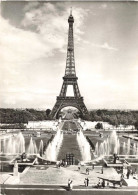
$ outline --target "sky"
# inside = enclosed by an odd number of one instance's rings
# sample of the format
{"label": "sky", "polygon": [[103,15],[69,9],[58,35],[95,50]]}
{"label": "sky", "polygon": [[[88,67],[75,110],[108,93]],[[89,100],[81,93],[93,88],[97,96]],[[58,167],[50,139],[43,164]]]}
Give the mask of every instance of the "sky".
{"label": "sky", "polygon": [[88,109],[138,109],[138,2],[81,2],[77,1],[71,2],[41,2],[36,1],[6,2],[1,2],[0,32],[0,107],[5,108],[27,108],[52,109],[60,92],[63,81],[62,77],[64,76],[65,72],[68,35],[68,18],[71,6],[74,19],[74,39],[75,61],[76,73],[78,77],[78,83],[81,95],[84,97],[84,102]]}

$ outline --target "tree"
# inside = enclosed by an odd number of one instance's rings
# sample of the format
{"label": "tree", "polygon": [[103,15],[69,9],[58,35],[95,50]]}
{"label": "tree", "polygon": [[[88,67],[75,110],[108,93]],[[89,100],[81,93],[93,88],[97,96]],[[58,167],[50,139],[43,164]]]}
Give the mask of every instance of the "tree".
{"label": "tree", "polygon": [[50,116],[49,115],[51,111],[52,110],[48,109],[46,111],[46,116]]}
{"label": "tree", "polygon": [[103,124],[102,123],[98,123],[95,125],[95,129],[103,129]]}
{"label": "tree", "polygon": [[134,123],[135,129],[137,129],[138,131],[138,120]]}

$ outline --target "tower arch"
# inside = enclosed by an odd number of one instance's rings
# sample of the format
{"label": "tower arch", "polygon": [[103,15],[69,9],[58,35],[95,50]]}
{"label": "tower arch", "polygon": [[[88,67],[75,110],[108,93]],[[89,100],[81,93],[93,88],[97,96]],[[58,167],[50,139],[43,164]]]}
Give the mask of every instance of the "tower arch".
{"label": "tower arch", "polygon": [[62,109],[69,107],[72,107],[76,109],[82,114],[83,114],[80,108],[76,105],[70,104],[68,104],[64,105],[66,104],[63,105],[58,109],[56,115],[55,113],[55,118],[58,119],[59,117],[59,113],[60,113]]}

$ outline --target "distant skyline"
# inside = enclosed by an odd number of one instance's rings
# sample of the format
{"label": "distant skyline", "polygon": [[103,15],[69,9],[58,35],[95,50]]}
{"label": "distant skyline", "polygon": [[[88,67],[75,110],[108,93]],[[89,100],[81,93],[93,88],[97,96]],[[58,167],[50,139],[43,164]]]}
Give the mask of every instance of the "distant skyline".
{"label": "distant skyline", "polygon": [[68,19],[70,12],[70,7],[72,7],[74,20],[74,44],[76,73],[78,77],[78,83],[81,95],[84,97],[84,101],[88,109],[138,109],[138,2],[81,2],[77,1],[73,2],[41,2],[36,1],[6,2],[1,2],[0,47],[0,91],[1,95],[0,102],[0,107],[5,108],[29,108],[52,109],[60,92],[63,81],[62,78],[64,76],[66,64],[66,55],[68,36]]}

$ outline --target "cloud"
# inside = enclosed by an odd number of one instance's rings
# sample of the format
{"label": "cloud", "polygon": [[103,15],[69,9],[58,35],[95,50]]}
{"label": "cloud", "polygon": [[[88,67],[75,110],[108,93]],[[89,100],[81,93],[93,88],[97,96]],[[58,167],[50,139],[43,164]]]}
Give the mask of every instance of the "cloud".
{"label": "cloud", "polygon": [[[45,43],[49,43],[50,41],[51,46],[61,50],[62,52],[62,48],[67,44],[67,40],[65,38],[65,34],[67,33],[68,25],[67,21],[69,14],[69,8],[68,10],[64,3],[62,4],[56,4],[46,3],[42,4],[42,3],[33,5],[29,3],[25,8],[27,11],[24,18],[21,23],[23,27],[34,31],[35,30],[42,38]],[[75,40],[80,41],[81,39],[80,35],[82,35],[84,31],[80,30],[80,28],[83,23],[84,18],[87,14],[88,10],[85,10],[81,8],[78,7],[73,10],[73,15],[75,19],[74,32],[75,30]]]}
{"label": "cloud", "polygon": [[[29,2],[24,8],[25,15],[21,22],[21,26],[17,28],[11,24],[9,18],[9,21],[0,16],[1,21],[0,30],[0,54],[1,64],[0,69],[1,75],[0,82],[1,102],[1,106],[12,106],[19,107],[25,105],[29,107],[30,103],[34,106],[44,104],[46,95],[51,103],[51,94],[58,94],[59,90],[55,92],[55,84],[51,80],[50,75],[54,73],[60,64],[66,65],[61,60],[56,62],[54,61],[56,53],[62,53],[66,51],[68,26],[67,19],[69,14],[69,10],[62,4],[57,5],[49,3],[44,4],[37,2]],[[80,8],[76,8],[73,14],[78,21],[75,26],[76,34],[76,39],[80,41],[82,32],[80,28],[83,22],[84,15],[86,14],[84,10]],[[40,102],[35,105],[35,100],[37,100]],[[53,61],[50,59],[52,55]]]}
{"label": "cloud", "polygon": [[104,49],[117,51],[119,49],[109,46],[109,45],[106,41],[105,43],[101,45],[99,44],[95,44],[93,43],[91,44],[93,47],[102,48]]}
{"label": "cloud", "polygon": [[[13,1],[12,7],[5,6],[4,14],[4,18],[1,17],[0,34],[0,75],[0,86],[1,98],[0,102],[2,107],[52,107],[56,101],[56,97],[59,93],[62,85],[66,61],[66,51],[68,36],[68,24],[67,20],[70,12],[70,4],[73,4],[73,15],[75,20],[74,24],[75,58],[76,69],[80,91],[82,95],[88,108],[107,107],[116,107],[133,108],[137,108],[138,91],[137,63],[137,53],[136,24],[138,24],[133,10],[128,9],[124,10],[120,4],[116,5],[112,5],[115,9],[106,3],[99,9],[100,3],[93,3],[63,2],[27,2],[18,7],[18,12],[14,14],[15,6]],[[135,5],[135,14],[137,9]],[[136,28],[129,28],[133,26]]]}
{"label": "cloud", "polygon": [[102,48],[110,50],[114,50],[117,51],[119,49],[109,46],[108,43],[103,43],[105,44],[101,45],[101,49]]}
{"label": "cloud", "polygon": [[44,45],[37,34],[32,32],[27,31],[17,28],[13,27],[9,22],[1,17],[1,26],[0,24],[1,37],[0,42],[1,40],[0,48],[1,46],[1,56],[4,62],[5,60],[6,64],[8,62],[19,62],[28,61],[34,60],[39,57],[43,57],[45,55],[49,56],[49,47],[46,45]]}

